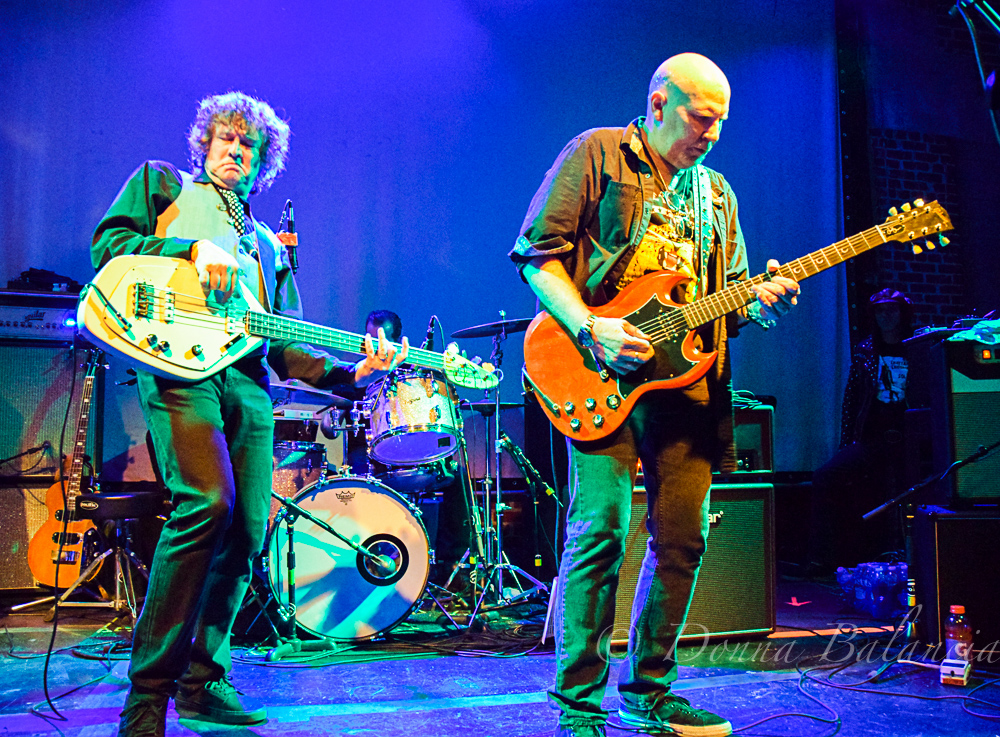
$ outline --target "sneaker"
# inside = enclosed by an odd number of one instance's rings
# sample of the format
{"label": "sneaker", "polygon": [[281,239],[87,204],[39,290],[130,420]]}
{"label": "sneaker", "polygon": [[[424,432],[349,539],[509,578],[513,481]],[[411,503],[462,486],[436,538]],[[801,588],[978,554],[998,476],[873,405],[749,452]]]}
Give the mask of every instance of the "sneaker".
{"label": "sneaker", "polygon": [[655,733],[671,732],[686,737],[726,737],[732,734],[732,725],[723,718],[708,711],[694,708],[686,699],[669,694],[662,694],[648,707],[629,704],[621,699],[618,712],[619,717],[624,725]]}
{"label": "sneaker", "polygon": [[583,723],[572,725],[565,725],[561,724],[556,728],[555,737],[606,737],[605,727],[603,723]]}
{"label": "sneaker", "polygon": [[131,690],[121,711],[118,733],[118,737],[164,737],[168,699],[167,695],[151,694],[139,694]]}
{"label": "sneaker", "polygon": [[267,720],[266,710],[259,704],[246,696],[234,687],[226,675],[219,680],[195,685],[183,684],[179,686],[175,699],[175,707],[178,715],[184,718],[233,725],[242,725],[246,726],[262,724]]}

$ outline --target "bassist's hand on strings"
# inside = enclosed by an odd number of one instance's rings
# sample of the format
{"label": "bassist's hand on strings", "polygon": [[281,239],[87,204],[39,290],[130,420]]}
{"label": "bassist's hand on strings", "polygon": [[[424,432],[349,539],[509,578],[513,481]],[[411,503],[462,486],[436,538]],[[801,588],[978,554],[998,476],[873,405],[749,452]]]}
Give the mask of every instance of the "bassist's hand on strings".
{"label": "bassist's hand on strings", "polygon": [[380,327],[378,331],[378,343],[376,347],[371,336],[366,334],[364,340],[364,345],[366,357],[355,365],[355,386],[363,387],[387,375],[404,362],[407,357],[409,348],[408,338],[404,336],[398,350],[386,337],[384,329]]}
{"label": "bassist's hand on strings", "polygon": [[[761,306],[761,317],[768,319],[776,319],[787,313],[797,302],[797,296],[800,292],[799,283],[789,278],[781,276],[774,276],[771,280],[762,284],[750,287],[756,295]],[[775,274],[780,266],[777,260],[772,259],[767,262],[768,273]]]}
{"label": "bassist's hand on strings", "polygon": [[654,353],[650,339],[645,333],[621,318],[597,317],[594,322],[592,332],[595,342],[593,350],[599,362],[622,374],[636,370],[652,358]]}
{"label": "bassist's hand on strings", "polygon": [[202,239],[195,242],[191,248],[191,260],[194,264],[198,274],[200,282],[207,293],[212,290],[218,290],[223,292],[223,301],[229,297],[236,288],[239,276],[239,264],[233,256],[209,240]]}

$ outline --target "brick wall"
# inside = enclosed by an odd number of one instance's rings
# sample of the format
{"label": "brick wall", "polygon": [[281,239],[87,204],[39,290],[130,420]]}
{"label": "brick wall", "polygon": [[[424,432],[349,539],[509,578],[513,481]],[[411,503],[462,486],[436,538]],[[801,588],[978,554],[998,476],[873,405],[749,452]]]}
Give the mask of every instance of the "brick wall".
{"label": "brick wall", "polygon": [[[918,198],[940,201],[954,220],[960,220],[960,206],[953,196],[951,187],[955,174],[950,141],[947,137],[910,131],[874,129],[870,132],[874,197],[877,211],[886,214],[889,208]],[[874,271],[878,282],[870,285],[872,292],[887,286],[898,288],[906,293],[914,303],[915,325],[949,325],[964,312],[962,273],[959,249],[963,248],[960,235],[951,233],[949,246],[914,255],[910,244],[889,243],[874,251]]]}

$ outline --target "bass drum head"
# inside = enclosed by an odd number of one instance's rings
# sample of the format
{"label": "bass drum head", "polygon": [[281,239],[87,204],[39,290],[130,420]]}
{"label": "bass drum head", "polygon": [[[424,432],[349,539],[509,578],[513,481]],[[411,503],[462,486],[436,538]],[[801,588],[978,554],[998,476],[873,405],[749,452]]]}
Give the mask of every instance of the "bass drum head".
{"label": "bass drum head", "polygon": [[[301,507],[348,539],[391,561],[389,568],[380,568],[345,543],[305,517],[298,517],[294,523],[296,619],[300,627],[318,636],[341,640],[362,640],[374,637],[391,629],[410,614],[425,590],[429,574],[429,541],[423,523],[399,495],[371,479],[344,477],[321,481],[303,490],[294,500]],[[268,578],[273,594],[283,606],[288,604],[287,567],[288,537],[287,526],[281,513],[268,533]]]}

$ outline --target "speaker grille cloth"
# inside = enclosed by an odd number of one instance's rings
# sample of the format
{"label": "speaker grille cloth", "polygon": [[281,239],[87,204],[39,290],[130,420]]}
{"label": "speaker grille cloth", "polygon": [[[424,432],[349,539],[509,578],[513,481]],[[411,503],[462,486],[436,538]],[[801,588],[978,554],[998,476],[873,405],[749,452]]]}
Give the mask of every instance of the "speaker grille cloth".
{"label": "speaker grille cloth", "polygon": [[[981,446],[987,446],[1000,439],[1000,393],[993,392],[953,393],[954,460],[964,460]],[[1000,452],[995,452],[975,463],[965,466],[956,472],[955,489],[959,498],[985,498],[1000,497]]]}
{"label": "speaker grille cloth", "polygon": [[[52,447],[42,457],[37,453],[18,458],[0,467],[0,475],[7,476],[23,475],[50,476],[57,470],[57,458],[72,378],[72,350],[69,346],[37,345],[1,345],[0,350],[0,459],[5,459],[48,441]],[[78,372],[73,404],[70,410],[63,449],[67,455],[72,452],[78,418],[83,372]],[[84,352],[78,352],[78,361],[85,358]],[[90,439],[94,435],[91,426]],[[88,453],[92,446],[88,441]]]}

